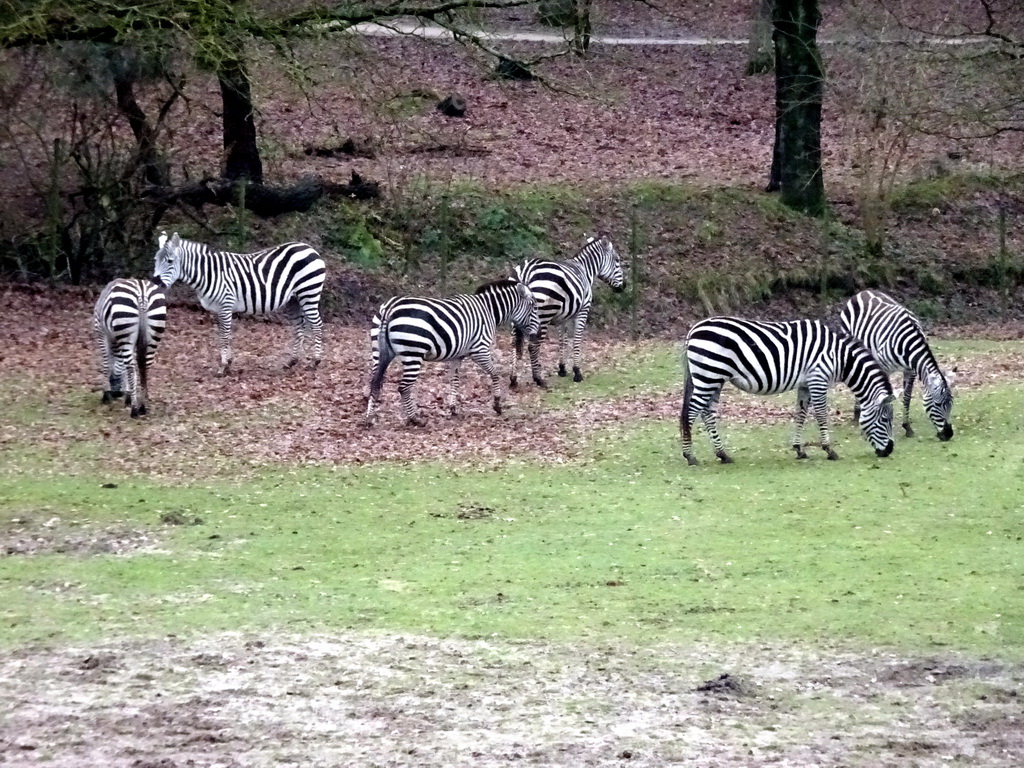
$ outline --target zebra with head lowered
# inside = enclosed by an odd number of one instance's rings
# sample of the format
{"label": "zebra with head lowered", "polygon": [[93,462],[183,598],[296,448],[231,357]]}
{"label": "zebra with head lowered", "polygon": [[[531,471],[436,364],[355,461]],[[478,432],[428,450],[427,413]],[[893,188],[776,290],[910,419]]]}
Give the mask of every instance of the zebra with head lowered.
{"label": "zebra with head lowered", "polygon": [[849,300],[841,311],[840,321],[844,328],[864,344],[888,375],[902,369],[904,418],[902,426],[908,438],[913,436],[909,415],[913,385],[916,378],[920,378],[924,391],[923,399],[926,412],[936,429],[939,440],[948,441],[953,437],[953,429],[949,421],[953,404],[952,375],[947,379],[936,361],[919,320],[907,309],[888,295],[879,291],[867,290],[859,293]]}
{"label": "zebra with head lowered", "polygon": [[[601,278],[619,293],[625,288],[625,277],[619,256],[607,234],[590,238],[575,256],[565,261],[531,259],[516,268],[516,276],[529,287],[537,303],[541,326],[541,336],[528,342],[533,381],[541,387],[547,386],[542,374],[540,360],[540,342],[549,326],[562,326],[562,338],[559,347],[559,361],[558,376],[567,376],[566,362],[569,343],[571,339],[573,380],[577,382],[584,380],[580,369],[582,354],[582,341],[593,298],[593,286],[595,278]],[[515,345],[515,358],[511,375],[511,387],[518,386],[518,370],[522,356],[523,332],[517,327],[514,331]]]}
{"label": "zebra with head lowered", "polygon": [[426,420],[417,413],[411,392],[425,361],[448,361],[448,392],[446,404],[452,416],[457,414],[460,384],[459,370],[464,357],[471,357],[491,378],[494,411],[502,414],[500,382],[497,368],[491,355],[497,326],[510,324],[523,329],[532,341],[540,329],[537,308],[532,295],[524,284],[513,278],[505,278],[482,285],[472,294],[441,298],[395,297],[382,304],[373,319],[370,335],[372,364],[372,376],[368,389],[366,423],[371,424],[388,366],[397,357],[403,366],[399,390],[404,416],[408,424],[423,426]]}
{"label": "zebra with head lowered", "polygon": [[822,447],[831,461],[838,458],[830,443],[827,400],[828,389],[833,383],[842,382],[849,387],[860,405],[859,425],[880,458],[890,455],[894,446],[892,438],[892,403],[895,396],[888,378],[866,349],[854,338],[832,330],[820,321],[762,322],[730,317],[714,317],[695,323],[687,337],[685,354],[687,370],[680,421],[683,455],[691,466],[698,463],[692,452],[692,427],[697,418],[702,418],[715,448],[715,455],[724,463],[732,463],[717,429],[716,407],[724,384],[730,382],[747,393],[769,395],[797,389],[798,397],[793,445],[798,459],[808,458],[801,440],[808,409],[812,412],[818,424]]}
{"label": "zebra with head lowered", "polygon": [[148,370],[154,361],[158,346],[166,327],[166,301],[164,287],[161,283],[138,279],[116,279],[107,284],[97,300],[93,314],[93,330],[100,361],[100,369],[105,385],[101,402],[108,403],[126,394],[125,405],[131,407],[131,417],[136,418],[147,413]]}
{"label": "zebra with head lowered", "polygon": [[169,239],[164,232],[159,238],[154,277],[159,279],[168,287],[179,280],[194,289],[203,308],[216,314],[221,363],[220,376],[228,373],[233,357],[230,342],[233,313],[265,314],[283,309],[294,324],[295,334],[291,356],[285,367],[293,367],[298,361],[305,337],[312,341],[312,366],[318,366],[323,356],[322,321],[319,304],[326,271],[324,262],[312,247],[304,243],[292,242],[248,254],[239,254],[214,249],[207,245],[183,239],[175,232]]}

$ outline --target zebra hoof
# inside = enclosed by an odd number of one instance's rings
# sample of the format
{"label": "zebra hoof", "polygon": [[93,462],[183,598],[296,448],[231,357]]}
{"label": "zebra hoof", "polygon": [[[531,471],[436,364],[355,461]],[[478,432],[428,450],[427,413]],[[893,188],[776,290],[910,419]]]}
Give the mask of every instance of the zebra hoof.
{"label": "zebra hoof", "polygon": [[722,464],[729,464],[734,463],[734,460],[724,451],[717,451],[716,456]]}
{"label": "zebra hoof", "polygon": [[501,401],[499,398],[495,398],[493,404],[493,408],[496,414],[501,415],[503,411]]}
{"label": "zebra hoof", "polygon": [[284,367],[285,370],[290,370],[294,368],[298,364],[299,360],[297,357],[290,358],[285,364]]}
{"label": "zebra hoof", "polygon": [[424,427],[428,424],[426,418],[420,415],[416,415],[407,419],[406,424],[409,426],[420,427]]}
{"label": "zebra hoof", "polygon": [[560,363],[558,369],[558,377],[567,377],[567,370],[564,364]]}
{"label": "zebra hoof", "polygon": [[542,378],[538,377],[534,377],[533,380],[536,385],[542,389],[548,389],[548,385],[546,381]]}
{"label": "zebra hoof", "polygon": [[916,436],[908,421],[907,422],[903,422],[902,426],[905,431],[905,436],[909,438]]}
{"label": "zebra hoof", "polygon": [[582,382],[583,378],[582,374],[579,368],[574,366],[573,369],[573,381],[577,383]]}
{"label": "zebra hoof", "polygon": [[796,452],[796,459],[803,460],[808,458],[807,453],[803,450],[802,446],[794,445],[793,448]]}
{"label": "zebra hoof", "polygon": [[839,455],[835,451],[830,448],[826,447],[825,450],[827,454],[827,459],[831,461],[836,461],[840,459]]}
{"label": "zebra hoof", "polygon": [[699,461],[691,454],[684,454],[684,459],[685,457],[689,466],[694,466],[699,465]]}
{"label": "zebra hoof", "polygon": [[510,378],[510,389],[514,390],[518,388],[518,379],[515,375]]}
{"label": "zebra hoof", "polygon": [[104,404],[110,404],[116,399],[120,398],[124,394],[120,392],[110,391],[104,391],[101,401]]}
{"label": "zebra hoof", "polygon": [[320,365],[322,361],[320,358],[319,358],[312,360],[311,367],[315,371]]}

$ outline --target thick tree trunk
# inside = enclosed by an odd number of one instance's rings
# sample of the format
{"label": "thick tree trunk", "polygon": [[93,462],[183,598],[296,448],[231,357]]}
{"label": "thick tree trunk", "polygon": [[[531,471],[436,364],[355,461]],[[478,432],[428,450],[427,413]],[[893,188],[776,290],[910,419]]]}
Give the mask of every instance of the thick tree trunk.
{"label": "thick tree trunk", "polygon": [[746,69],[746,75],[764,74],[774,69],[775,54],[773,39],[773,17],[775,0],[754,0],[748,50],[748,59]]}
{"label": "thick tree trunk", "polygon": [[250,80],[243,60],[240,54],[237,58],[224,61],[218,72],[223,108],[223,139],[225,154],[223,173],[225,179],[233,181],[244,179],[257,184],[262,183],[263,177],[262,163],[258,149]]}
{"label": "thick tree trunk", "polygon": [[776,136],[773,157],[773,182],[777,179],[784,204],[814,216],[821,216],[825,211],[825,199],[821,159],[821,119],[824,69],[816,43],[816,36],[821,17],[817,0],[776,0],[774,27],[776,78]]}
{"label": "thick tree trunk", "polygon": [[116,99],[118,107],[127,120],[136,140],[138,161],[143,166],[146,182],[159,186],[166,186],[170,184],[169,170],[167,164],[161,160],[157,148],[155,131],[137,100],[134,89],[135,80],[129,75],[124,73],[115,73],[114,82]]}
{"label": "thick tree trunk", "polygon": [[589,50],[592,27],[591,20],[592,0],[576,0],[576,14],[574,22],[574,35],[572,43],[572,50],[576,56],[585,56]]}

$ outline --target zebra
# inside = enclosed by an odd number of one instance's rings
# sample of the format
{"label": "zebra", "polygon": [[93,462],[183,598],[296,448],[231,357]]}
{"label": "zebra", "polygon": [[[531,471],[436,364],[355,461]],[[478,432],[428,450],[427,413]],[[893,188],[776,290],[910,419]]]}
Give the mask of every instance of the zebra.
{"label": "zebra", "polygon": [[827,394],[831,384],[841,381],[849,387],[860,404],[859,424],[879,458],[889,456],[893,450],[892,423],[894,392],[887,376],[865,347],[852,337],[833,330],[820,321],[763,322],[720,316],[702,320],[692,326],[687,336],[685,355],[687,370],[680,422],[683,455],[691,466],[698,463],[692,452],[692,426],[698,417],[703,420],[721,463],[732,463],[717,429],[716,407],[724,384],[729,381],[745,392],[767,395],[797,389],[798,396],[793,447],[799,460],[807,458],[802,441],[802,434],[808,411],[812,412],[818,424],[822,447],[831,461],[839,458],[831,446],[828,423]]}
{"label": "zebra", "polygon": [[324,262],[312,247],[304,243],[292,242],[248,254],[238,254],[214,249],[207,245],[183,239],[176,232],[169,238],[163,232],[159,238],[154,277],[160,279],[168,288],[178,279],[195,289],[202,307],[216,315],[221,365],[219,376],[229,372],[233,356],[230,343],[233,313],[264,314],[283,309],[294,325],[295,333],[291,356],[284,367],[290,368],[298,362],[304,338],[312,338],[312,367],[318,366],[323,356],[322,321],[319,304],[326,271]]}
{"label": "zebra", "polygon": [[131,418],[137,418],[147,413],[147,373],[155,358],[158,346],[166,327],[166,305],[165,288],[162,283],[132,278],[111,280],[103,289],[96,303],[93,314],[93,330],[100,361],[100,371],[107,389],[103,391],[102,402],[107,404],[127,393],[125,404],[131,408]]}
{"label": "zebra", "polygon": [[[592,302],[594,280],[601,277],[616,293],[625,289],[625,278],[620,258],[608,235],[603,233],[597,237],[590,237],[576,255],[565,261],[531,259],[516,267],[516,277],[528,285],[537,303],[541,324],[541,334],[528,344],[533,381],[540,387],[548,386],[541,373],[540,354],[540,342],[549,326],[562,326],[562,338],[559,347],[558,376],[567,376],[566,362],[571,326],[573,381],[582,382],[581,364],[583,336]],[[518,370],[521,359],[524,333],[517,327],[514,331],[515,355],[510,382],[513,388],[518,387]]]}
{"label": "zebra", "polygon": [[919,377],[924,388],[924,407],[941,441],[949,441],[953,436],[950,416],[953,404],[952,373],[947,377],[940,368],[932,352],[920,322],[911,312],[887,294],[879,291],[865,290],[852,297],[844,306],[840,314],[840,321],[843,327],[866,346],[887,374],[903,370],[902,396],[904,409],[903,428],[907,437],[914,435],[910,422],[910,407],[914,381]]}
{"label": "zebra", "polygon": [[446,405],[452,415],[457,415],[460,384],[459,370],[464,357],[470,357],[491,377],[494,412],[502,414],[499,374],[492,357],[492,348],[497,326],[511,323],[520,328],[533,340],[540,329],[536,303],[526,285],[513,278],[504,278],[479,286],[474,293],[446,298],[395,297],[382,304],[373,319],[370,335],[372,364],[372,376],[367,392],[366,425],[372,424],[374,407],[379,400],[387,368],[396,356],[402,363],[402,376],[399,389],[406,424],[423,427],[427,421],[417,412],[411,392],[425,361],[448,361],[448,391]]}

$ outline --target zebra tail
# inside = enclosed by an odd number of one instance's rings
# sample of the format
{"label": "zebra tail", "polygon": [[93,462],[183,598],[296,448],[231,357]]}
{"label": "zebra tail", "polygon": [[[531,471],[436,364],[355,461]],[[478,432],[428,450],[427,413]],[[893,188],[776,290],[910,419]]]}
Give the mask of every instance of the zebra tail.
{"label": "zebra tail", "polygon": [[[147,352],[150,330],[148,326],[146,314],[147,310],[140,313],[140,323],[137,336],[135,348],[140,391],[140,396],[147,391],[148,383],[148,369]],[[133,402],[133,406],[139,405]]]}
{"label": "zebra tail", "polygon": [[381,318],[380,331],[378,335],[378,359],[370,382],[370,398],[375,401],[379,400],[380,393],[387,370],[395,355],[389,336],[390,312],[383,312]]}
{"label": "zebra tail", "polygon": [[683,399],[680,415],[680,430],[684,441],[689,441],[692,439],[691,428],[691,423],[688,416],[694,390],[694,386],[692,376],[687,365]]}

